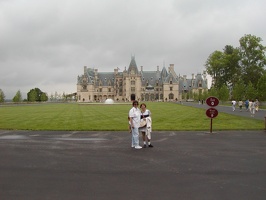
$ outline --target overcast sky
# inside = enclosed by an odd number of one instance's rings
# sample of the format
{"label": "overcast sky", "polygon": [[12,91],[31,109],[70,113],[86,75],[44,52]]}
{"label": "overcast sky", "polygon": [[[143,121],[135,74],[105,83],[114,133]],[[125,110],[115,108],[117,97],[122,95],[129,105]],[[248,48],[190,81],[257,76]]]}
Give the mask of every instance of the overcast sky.
{"label": "overcast sky", "polygon": [[[6,99],[13,98],[18,90],[22,92],[24,100],[29,90],[36,87],[47,93],[71,93],[76,91],[77,76],[82,74],[84,66],[96,68],[101,72],[113,72],[114,68],[119,67],[120,71],[129,66],[131,55],[135,55],[136,62],[138,67],[143,66],[144,71],[155,71],[159,65],[161,71],[164,64],[168,68],[169,64],[174,64],[176,73],[182,75],[187,75],[191,79],[191,74],[201,72],[205,69],[204,65],[209,55],[216,50],[223,50],[225,45],[239,46],[239,39],[246,34],[251,34],[266,40],[266,11],[266,0],[225,0],[221,1],[215,0],[0,0],[0,88],[4,91]],[[261,43],[266,46],[265,40]]]}

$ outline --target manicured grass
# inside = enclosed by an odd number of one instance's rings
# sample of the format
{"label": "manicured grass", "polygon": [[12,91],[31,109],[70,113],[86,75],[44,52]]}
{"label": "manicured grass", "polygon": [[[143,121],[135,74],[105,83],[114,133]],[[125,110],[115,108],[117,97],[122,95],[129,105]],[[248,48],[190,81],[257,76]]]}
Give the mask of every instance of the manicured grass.
{"label": "manicured grass", "polygon": [[[111,105],[101,104],[83,104],[71,103],[59,104],[44,103],[42,104],[35,104],[0,106],[0,129],[7,130],[11,129],[28,130],[86,130],[90,131],[94,130],[111,131],[123,131],[127,130],[128,124],[127,118],[129,110],[132,107],[131,104],[115,104]],[[205,110],[172,103],[156,102],[146,102],[148,109],[152,112],[153,126],[153,131],[172,130],[210,130],[210,119],[206,117]],[[234,116],[229,114],[219,113],[218,117],[213,120],[213,130],[260,130],[264,129],[264,121]]]}

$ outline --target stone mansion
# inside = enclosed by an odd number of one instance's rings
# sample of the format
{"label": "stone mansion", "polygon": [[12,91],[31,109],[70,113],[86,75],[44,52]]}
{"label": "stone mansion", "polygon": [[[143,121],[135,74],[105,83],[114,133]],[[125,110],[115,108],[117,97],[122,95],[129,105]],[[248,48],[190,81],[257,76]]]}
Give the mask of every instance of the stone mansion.
{"label": "stone mansion", "polygon": [[181,100],[184,93],[188,93],[192,94],[195,93],[199,94],[208,89],[207,84],[206,71],[202,74],[198,73],[195,77],[192,73],[192,78],[188,80],[186,76],[177,76],[174,69],[174,64],[170,64],[168,70],[163,66],[161,72],[158,65],[156,71],[144,71],[142,66],[138,69],[134,56],[132,56],[128,69],[125,68],[123,72],[119,72],[118,68],[114,69],[114,72],[98,72],[98,69],[95,69],[84,67],[84,73],[77,78],[77,102],[102,102],[109,98],[115,101],[129,101],[133,100],[144,101],[177,101]]}

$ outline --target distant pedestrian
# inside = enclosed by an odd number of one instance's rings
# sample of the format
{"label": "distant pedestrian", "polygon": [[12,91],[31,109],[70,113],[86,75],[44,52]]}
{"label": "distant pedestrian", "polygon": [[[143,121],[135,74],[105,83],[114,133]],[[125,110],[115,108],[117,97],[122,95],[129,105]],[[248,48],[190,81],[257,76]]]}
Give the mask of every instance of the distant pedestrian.
{"label": "distant pedestrian", "polygon": [[245,102],[245,106],[247,112],[249,108],[249,101],[248,98]]}
{"label": "distant pedestrian", "polygon": [[235,111],[236,101],[234,100],[232,100],[232,110]]}
{"label": "distant pedestrian", "polygon": [[132,105],[133,105],[129,112],[130,121],[132,136],[132,145],[130,145],[136,149],[140,149],[142,148],[139,144],[139,131],[138,131],[140,124],[140,109],[138,107],[138,101],[133,101]]}
{"label": "distant pedestrian", "polygon": [[252,101],[249,101],[249,111],[251,112]]}
{"label": "distant pedestrian", "polygon": [[255,111],[258,112],[259,108],[259,103],[258,99],[256,99],[255,104]]}
{"label": "distant pedestrian", "polygon": [[250,106],[251,117],[254,117],[255,113],[255,104],[254,100],[252,100]]}
{"label": "distant pedestrian", "polygon": [[241,113],[242,111],[243,101],[241,99],[238,103],[239,109]]}

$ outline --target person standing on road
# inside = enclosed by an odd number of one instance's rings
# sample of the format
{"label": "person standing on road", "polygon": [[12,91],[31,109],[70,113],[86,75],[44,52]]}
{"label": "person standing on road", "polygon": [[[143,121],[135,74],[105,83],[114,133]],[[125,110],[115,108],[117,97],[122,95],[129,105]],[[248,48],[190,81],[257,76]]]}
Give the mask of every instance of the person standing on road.
{"label": "person standing on road", "polygon": [[235,111],[236,101],[234,100],[232,100],[232,110]]}
{"label": "person standing on road", "polygon": [[[252,103],[252,101],[249,101],[249,109],[250,113],[252,113],[251,109]],[[253,102],[254,102],[254,101],[253,100]]]}
{"label": "person standing on road", "polygon": [[[149,147],[153,147],[153,145],[151,143],[151,114],[150,110],[146,109],[146,104],[142,103],[140,106],[141,112],[141,120],[144,120],[145,122],[145,126],[139,128],[139,130],[142,134],[143,144],[143,148]],[[148,145],[146,145],[146,140],[147,138]]]}
{"label": "person standing on road", "polygon": [[255,111],[257,112],[259,109],[259,103],[258,99],[256,99],[255,104]]}
{"label": "person standing on road", "polygon": [[249,108],[249,101],[248,98],[245,102],[245,106],[247,112]]}
{"label": "person standing on road", "polygon": [[255,104],[254,100],[252,100],[250,106],[251,117],[254,117],[255,113]]}
{"label": "person standing on road", "polygon": [[241,99],[238,103],[239,109],[241,113],[242,111],[243,101]]}
{"label": "person standing on road", "polygon": [[131,127],[132,139],[132,147],[134,147],[135,149],[139,149],[143,148],[139,145],[139,131],[138,131],[140,124],[140,111],[138,107],[138,101],[133,101],[132,105],[134,106],[130,109],[129,114]]}

